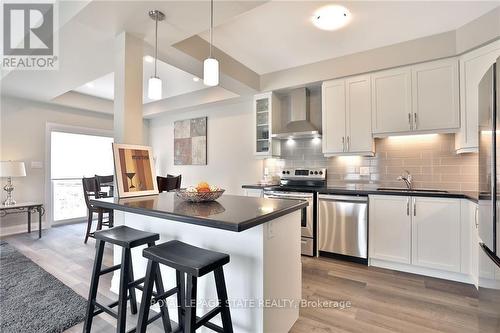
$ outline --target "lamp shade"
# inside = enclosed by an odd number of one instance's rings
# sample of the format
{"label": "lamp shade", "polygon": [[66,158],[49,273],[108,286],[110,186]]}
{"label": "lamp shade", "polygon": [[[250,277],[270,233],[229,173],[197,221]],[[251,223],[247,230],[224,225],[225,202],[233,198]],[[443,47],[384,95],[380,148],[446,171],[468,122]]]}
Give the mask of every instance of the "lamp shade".
{"label": "lamp shade", "polygon": [[26,176],[25,166],[24,162],[14,161],[0,161],[0,177],[4,178],[9,177],[22,177]]}
{"label": "lamp shade", "polygon": [[162,82],[160,78],[156,77],[151,77],[148,82],[148,97],[153,100],[160,100],[162,97]]}
{"label": "lamp shade", "polygon": [[208,58],[204,60],[204,84],[208,86],[217,86],[219,83],[219,64],[217,60],[213,58]]}

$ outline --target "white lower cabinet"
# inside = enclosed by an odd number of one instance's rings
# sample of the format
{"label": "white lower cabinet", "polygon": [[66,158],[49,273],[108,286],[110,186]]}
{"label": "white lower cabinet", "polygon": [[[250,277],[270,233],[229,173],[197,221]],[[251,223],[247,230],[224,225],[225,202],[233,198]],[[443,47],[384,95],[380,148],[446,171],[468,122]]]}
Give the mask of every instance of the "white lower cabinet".
{"label": "white lower cabinet", "polygon": [[412,222],[412,264],[419,266],[456,272],[460,272],[460,199],[419,197],[412,197],[412,210],[411,214]]}
{"label": "white lower cabinet", "polygon": [[252,197],[263,197],[263,190],[261,189],[259,189],[245,188],[245,196]]}
{"label": "white lower cabinet", "polygon": [[408,264],[411,264],[411,223],[409,213],[409,197],[374,195],[369,197],[369,257],[372,258]]}
{"label": "white lower cabinet", "polygon": [[464,205],[469,200],[453,198],[397,196],[385,195],[369,195],[369,261],[370,265],[465,282],[472,282],[472,253],[473,242],[471,228],[472,223],[470,218],[474,218],[473,207],[462,213]]}

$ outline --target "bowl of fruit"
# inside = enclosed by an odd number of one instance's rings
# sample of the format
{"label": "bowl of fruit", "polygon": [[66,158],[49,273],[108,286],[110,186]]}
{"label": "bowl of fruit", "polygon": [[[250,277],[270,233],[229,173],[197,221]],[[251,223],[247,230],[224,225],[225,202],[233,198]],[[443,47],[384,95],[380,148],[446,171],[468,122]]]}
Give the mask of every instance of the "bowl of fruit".
{"label": "bowl of fruit", "polygon": [[176,195],[180,198],[187,201],[194,202],[203,202],[214,201],[218,199],[225,191],[217,186],[208,184],[207,182],[201,182],[196,186],[192,186],[182,189],[176,191]]}

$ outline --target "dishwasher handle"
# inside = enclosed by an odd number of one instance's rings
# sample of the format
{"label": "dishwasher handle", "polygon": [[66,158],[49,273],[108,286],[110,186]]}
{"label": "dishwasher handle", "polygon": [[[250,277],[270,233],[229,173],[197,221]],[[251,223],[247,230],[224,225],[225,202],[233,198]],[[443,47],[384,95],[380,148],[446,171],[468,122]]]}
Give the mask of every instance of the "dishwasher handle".
{"label": "dishwasher handle", "polygon": [[343,195],[330,195],[320,194],[318,197],[319,200],[326,201],[337,201],[346,202],[363,203],[367,203],[368,201],[368,197],[366,196]]}

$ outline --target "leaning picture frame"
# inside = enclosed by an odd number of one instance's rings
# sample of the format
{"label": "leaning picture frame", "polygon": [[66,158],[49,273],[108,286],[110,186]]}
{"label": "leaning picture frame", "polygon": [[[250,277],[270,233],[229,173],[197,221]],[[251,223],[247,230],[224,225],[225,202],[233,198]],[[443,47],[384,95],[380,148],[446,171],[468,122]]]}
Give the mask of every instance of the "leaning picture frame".
{"label": "leaning picture frame", "polygon": [[155,171],[152,148],[148,146],[121,144],[113,143],[113,154],[118,195],[119,198],[123,198],[150,195],[158,194],[158,190]]}

